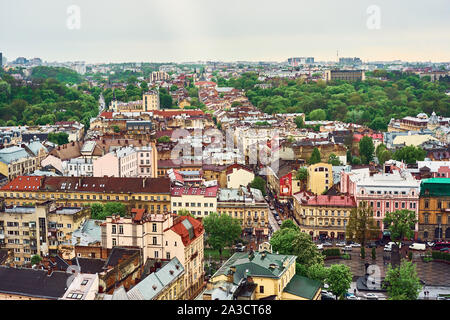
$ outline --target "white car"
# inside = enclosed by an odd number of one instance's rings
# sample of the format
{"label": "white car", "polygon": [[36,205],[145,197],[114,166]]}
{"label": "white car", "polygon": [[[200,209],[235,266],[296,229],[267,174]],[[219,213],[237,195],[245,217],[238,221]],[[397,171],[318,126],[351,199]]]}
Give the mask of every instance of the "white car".
{"label": "white car", "polygon": [[345,247],[346,245],[346,243],[344,242],[340,242],[336,243],[336,246],[339,247]]}
{"label": "white car", "polygon": [[357,247],[361,247],[361,244],[357,243],[353,243],[352,245],[351,243],[351,246],[356,248]]}
{"label": "white car", "polygon": [[280,220],[278,220],[278,225],[282,226],[280,225],[282,225],[282,221]]}
{"label": "white car", "polygon": [[350,244],[349,246],[345,246],[343,249],[343,251],[352,251],[353,248]]}
{"label": "white car", "polygon": [[424,251],[426,250],[426,245],[421,243],[413,243],[413,244],[409,246],[409,249],[413,250],[417,250]]}
{"label": "white car", "polygon": [[378,296],[376,294],[372,293],[368,293],[364,295],[365,298],[369,300],[378,300]]}
{"label": "white car", "polygon": [[323,245],[322,244],[318,244],[317,247],[318,248],[316,249],[323,250]]}
{"label": "white car", "polygon": [[346,298],[348,300],[361,300],[361,298],[354,295],[351,295]]}
{"label": "white car", "polygon": [[[392,250],[392,246],[395,245],[395,242],[389,242],[389,243],[385,245],[384,250],[384,251],[391,252]],[[401,249],[401,245],[402,246],[400,242],[399,249]]]}

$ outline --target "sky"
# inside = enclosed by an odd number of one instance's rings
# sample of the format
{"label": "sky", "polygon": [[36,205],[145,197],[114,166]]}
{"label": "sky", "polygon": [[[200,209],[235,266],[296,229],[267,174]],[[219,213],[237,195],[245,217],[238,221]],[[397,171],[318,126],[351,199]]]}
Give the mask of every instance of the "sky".
{"label": "sky", "polygon": [[[45,61],[85,61],[89,63],[130,62],[180,62],[206,60],[237,61],[284,61],[290,57],[312,56],[318,61],[336,61],[338,57],[359,57],[364,61],[388,61],[392,60],[450,62],[450,0],[212,0],[0,0],[0,50],[10,61],[20,56],[30,58],[39,57]],[[77,6],[70,12],[71,6]]]}

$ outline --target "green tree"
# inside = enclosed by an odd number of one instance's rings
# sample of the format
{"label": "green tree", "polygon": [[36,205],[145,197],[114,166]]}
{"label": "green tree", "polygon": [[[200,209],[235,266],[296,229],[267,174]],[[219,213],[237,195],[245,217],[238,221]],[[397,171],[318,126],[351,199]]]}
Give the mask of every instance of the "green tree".
{"label": "green tree", "polygon": [[325,282],[329,275],[329,270],[331,270],[323,265],[323,264],[318,263],[316,264],[311,265],[306,269],[306,273],[305,276],[311,279],[316,280],[321,282],[322,286],[323,286]]}
{"label": "green tree", "polygon": [[159,137],[157,140],[158,143],[169,143],[171,140],[172,139],[168,136],[161,136],[163,137]]}
{"label": "green tree", "polygon": [[235,241],[239,239],[242,232],[241,225],[238,219],[232,219],[229,215],[225,214],[220,215],[220,216],[216,213],[212,213],[203,219],[203,223],[205,230],[207,234],[207,242],[214,250],[218,250],[221,260],[222,258],[222,250],[227,247],[230,247]]}
{"label": "green tree", "polygon": [[344,299],[345,295],[351,287],[352,277],[351,269],[347,266],[342,264],[334,264],[329,267],[328,274],[327,279],[326,277],[326,282],[329,286],[329,290],[339,299]]}
{"label": "green tree", "polygon": [[372,259],[375,260],[376,260],[376,251],[375,247],[372,247],[371,256],[372,254]]}
{"label": "green tree", "polygon": [[37,265],[42,261],[42,257],[41,256],[36,254],[37,255],[33,255],[31,258],[31,265]]}
{"label": "green tree", "polygon": [[69,143],[69,139],[68,141],[69,135],[65,132],[59,132],[57,133],[49,133],[48,136],[48,140],[59,145],[63,145]]}
{"label": "green tree", "polygon": [[351,210],[350,217],[346,229],[346,236],[347,240],[351,241],[355,241],[361,244],[363,248],[367,240],[377,237],[379,233],[379,229],[376,225],[373,216],[373,208],[368,205],[366,201],[361,201],[358,207]]}
{"label": "green tree", "polygon": [[369,164],[373,159],[375,149],[372,138],[367,136],[365,136],[360,140],[359,145],[359,151],[361,158],[362,163],[367,164]]}
{"label": "green tree", "polygon": [[294,121],[298,129],[300,129],[304,127],[304,122],[302,117],[301,116],[297,116]]}
{"label": "green tree", "polygon": [[293,255],[297,255],[297,262],[308,267],[314,264],[323,264],[323,256],[312,241],[310,236],[308,234],[301,232],[298,228],[286,228],[280,229],[275,232],[270,240],[270,243],[274,252],[279,252],[280,254]]}
{"label": "green tree", "polygon": [[312,121],[321,121],[326,120],[326,112],[322,109],[318,109],[311,111],[309,114],[309,119]]}
{"label": "green tree", "polygon": [[258,176],[257,175],[251,183],[250,182],[250,187],[252,188],[259,189],[262,193],[264,197],[266,194],[266,181],[262,178]]}
{"label": "green tree", "polygon": [[381,152],[378,158],[378,160],[380,164],[384,164],[387,161],[391,159],[392,159],[392,153],[388,150],[386,149]]}
{"label": "green tree", "polygon": [[389,300],[417,300],[422,287],[420,280],[417,274],[416,265],[404,259],[398,267],[394,268],[389,264],[384,283],[384,287],[387,291]]}
{"label": "green tree", "polygon": [[303,181],[301,182],[306,182],[308,178],[308,172],[307,168],[303,167],[296,172],[296,177],[295,175],[296,180]]}
{"label": "green tree", "polygon": [[120,133],[120,129],[119,126],[115,125],[113,126],[112,127],[114,132],[116,133]]}
{"label": "green tree", "polygon": [[90,205],[91,209],[91,218],[93,219],[100,220],[100,218],[98,218],[103,216],[103,205],[102,205],[99,203],[94,203]]}
{"label": "green tree", "polygon": [[426,155],[426,151],[420,148],[413,146],[406,146],[396,151],[395,150],[393,157],[393,159],[404,162],[407,164],[414,164],[418,161],[423,161]]}
{"label": "green tree", "polygon": [[328,161],[328,163],[334,166],[338,166],[342,165],[342,164],[338,157],[334,154],[330,154]]}
{"label": "green tree", "polygon": [[308,164],[312,165],[321,162],[321,156],[318,148],[316,146],[313,150],[312,154],[309,160],[308,159]]}
{"label": "green tree", "polygon": [[288,219],[283,221],[280,227],[280,229],[287,229],[285,228],[289,229],[289,228],[291,229],[298,230],[298,227],[292,220]]}
{"label": "green tree", "polygon": [[195,216],[192,214],[191,213],[189,210],[185,209],[182,209],[178,211],[178,215],[181,216],[189,216],[195,219]]}
{"label": "green tree", "polygon": [[389,228],[391,239],[399,244],[405,238],[409,240],[414,237],[415,224],[417,223],[416,215],[414,211],[404,209],[402,210],[397,210],[393,212],[387,212],[383,221]]}

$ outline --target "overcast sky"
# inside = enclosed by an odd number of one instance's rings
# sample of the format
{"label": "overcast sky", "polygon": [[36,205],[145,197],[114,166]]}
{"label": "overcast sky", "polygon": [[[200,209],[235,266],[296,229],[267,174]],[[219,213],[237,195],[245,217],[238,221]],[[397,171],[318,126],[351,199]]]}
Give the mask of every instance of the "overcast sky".
{"label": "overcast sky", "polygon": [[[365,61],[369,60],[450,61],[450,0],[226,0],[1,0],[0,8],[0,50],[10,61],[20,56],[41,58],[47,61],[83,60],[87,62],[115,62],[138,61],[153,62],[215,60],[283,61],[292,56],[312,56],[319,60],[336,60],[337,50],[341,57],[359,57]],[[67,9],[71,4],[80,7],[81,28],[72,30],[67,27],[69,16]],[[367,13],[367,8],[376,4],[380,9],[380,29],[367,28],[367,20],[376,17]]]}

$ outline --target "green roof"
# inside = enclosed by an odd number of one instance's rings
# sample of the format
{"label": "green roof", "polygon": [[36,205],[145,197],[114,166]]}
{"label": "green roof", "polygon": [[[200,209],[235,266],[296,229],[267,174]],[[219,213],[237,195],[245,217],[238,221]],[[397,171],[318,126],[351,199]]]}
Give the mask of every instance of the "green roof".
{"label": "green roof", "polygon": [[298,275],[294,275],[288,285],[284,288],[284,292],[285,292],[307,299],[313,299],[321,287],[321,282]]}
{"label": "green roof", "polygon": [[450,196],[450,178],[432,178],[430,179],[422,180],[421,187],[420,196]]}
{"label": "green roof", "polygon": [[249,254],[245,252],[235,253],[235,254],[221,266],[221,268],[215,273],[213,277],[221,275],[228,275],[231,267],[235,267],[236,271],[233,277],[233,283],[238,284],[242,278],[244,278],[247,271],[249,276],[256,276],[272,278],[279,278],[282,273],[287,269],[282,266],[285,261],[291,262],[295,261],[296,257],[292,255],[283,255],[266,252],[264,257],[262,252],[254,252],[254,256],[250,261]]}

